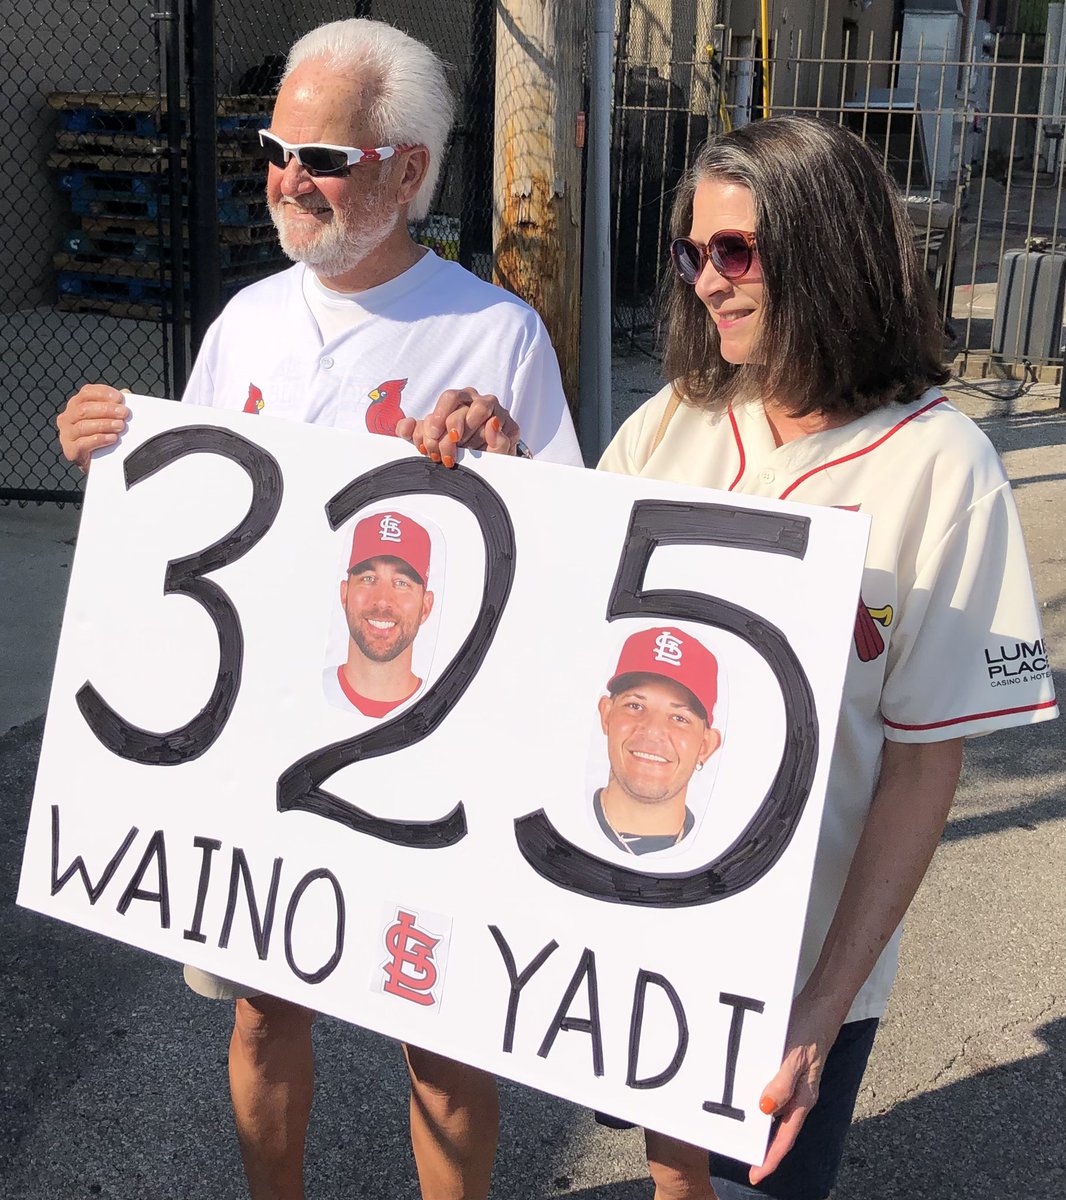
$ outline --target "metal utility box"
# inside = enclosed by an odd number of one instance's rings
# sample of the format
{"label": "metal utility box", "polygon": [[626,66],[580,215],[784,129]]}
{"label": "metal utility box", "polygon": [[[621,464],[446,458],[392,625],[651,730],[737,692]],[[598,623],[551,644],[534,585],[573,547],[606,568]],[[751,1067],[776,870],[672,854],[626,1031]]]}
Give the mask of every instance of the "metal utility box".
{"label": "metal utility box", "polygon": [[961,0],[904,0],[902,29],[900,37],[900,63],[895,82],[895,103],[909,105],[920,111],[931,171],[932,187],[937,193],[955,177],[955,155],[964,123],[964,101],[960,103],[956,91],[959,59],[969,51],[962,46],[963,10]]}
{"label": "metal utility box", "polygon": [[1062,358],[1064,295],[1066,291],[1066,250],[1051,251],[1012,249],[1005,252],[1000,269],[991,348],[994,356],[1006,359],[1044,362]]}

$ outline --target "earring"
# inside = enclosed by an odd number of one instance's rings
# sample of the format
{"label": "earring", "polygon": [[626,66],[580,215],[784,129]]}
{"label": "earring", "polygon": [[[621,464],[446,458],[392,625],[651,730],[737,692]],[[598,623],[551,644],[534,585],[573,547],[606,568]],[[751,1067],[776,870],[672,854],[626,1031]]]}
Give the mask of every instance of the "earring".
{"label": "earring", "polygon": [[700,771],[703,769],[704,763],[703,761],[698,761],[695,767],[695,771]]}

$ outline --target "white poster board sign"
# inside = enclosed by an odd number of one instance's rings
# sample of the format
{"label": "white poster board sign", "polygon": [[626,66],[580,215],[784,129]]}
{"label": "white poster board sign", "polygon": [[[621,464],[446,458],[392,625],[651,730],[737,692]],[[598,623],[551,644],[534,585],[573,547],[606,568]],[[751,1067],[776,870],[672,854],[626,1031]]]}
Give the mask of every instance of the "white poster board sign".
{"label": "white poster board sign", "polygon": [[770,1125],[757,1100],[780,1061],[866,541],[864,516],[476,454],[449,472],[394,440],[132,397],[128,434],[93,463],[70,587],[24,860],[20,904],[746,1161],[761,1161]]}

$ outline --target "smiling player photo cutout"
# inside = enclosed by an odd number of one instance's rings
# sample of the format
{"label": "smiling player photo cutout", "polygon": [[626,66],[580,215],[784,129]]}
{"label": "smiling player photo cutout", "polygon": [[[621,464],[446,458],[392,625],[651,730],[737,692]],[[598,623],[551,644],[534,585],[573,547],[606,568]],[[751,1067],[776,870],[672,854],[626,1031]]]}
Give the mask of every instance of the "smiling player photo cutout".
{"label": "smiling player photo cutout", "polygon": [[608,783],[594,792],[593,811],[601,832],[617,848],[636,856],[669,849],[681,843],[693,830],[696,818],[686,802],[690,780],[722,745],[722,734],[713,725],[718,689],[718,663],[711,651],[695,638],[673,627],[658,627],[632,634],[624,643],[616,667],[598,704],[601,728],[607,739]]}
{"label": "smiling player photo cutout", "polygon": [[428,587],[432,542],[426,529],[410,517],[393,510],[375,513],[356,522],[347,573],[340,583],[339,596],[349,635],[346,662],[326,669],[323,682],[327,700],[337,707],[355,709],[366,717],[383,718],[420,691],[423,681],[411,667],[415,640],[433,610],[434,594]]}

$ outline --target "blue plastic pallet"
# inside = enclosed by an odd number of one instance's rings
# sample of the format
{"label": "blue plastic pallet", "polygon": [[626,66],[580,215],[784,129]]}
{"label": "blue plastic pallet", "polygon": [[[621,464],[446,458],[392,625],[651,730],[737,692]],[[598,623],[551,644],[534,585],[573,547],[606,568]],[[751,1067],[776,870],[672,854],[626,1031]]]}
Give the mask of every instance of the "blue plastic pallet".
{"label": "blue plastic pallet", "polygon": [[[105,275],[64,270],[57,273],[56,278],[58,291],[62,295],[98,301],[102,304],[111,303],[157,305],[170,298],[170,283],[162,283],[156,279],[146,279],[116,275]],[[239,277],[222,281],[221,294],[223,299],[228,299],[247,284],[272,272],[264,271],[246,272]]]}
{"label": "blue plastic pallet", "polygon": [[61,271],[56,275],[57,287],[61,294],[90,297],[106,301],[116,301],[140,303],[160,303],[165,288],[157,280],[143,279],[126,276],[110,276],[69,271]]}
{"label": "blue plastic pallet", "polygon": [[[164,261],[169,261],[169,249],[161,244],[158,237],[147,238],[117,234],[104,234],[90,235],[81,231],[72,231],[63,238],[63,247],[71,254],[88,262],[95,261],[120,260],[136,264]],[[219,262],[224,267],[255,264],[279,257],[281,252],[274,240],[263,240],[237,244],[223,243],[219,246]]]}
{"label": "blue plastic pallet", "polygon": [[[165,116],[152,113],[116,111],[90,107],[60,110],[59,125],[61,130],[73,133],[91,133],[124,134],[137,137],[162,138],[165,134]],[[235,133],[245,129],[255,130],[268,127],[270,119],[268,114],[224,115],[217,118],[217,129],[219,133]],[[183,114],[183,129],[186,122]]]}
{"label": "blue plastic pallet", "polygon": [[[106,216],[126,218],[153,219],[170,211],[167,197],[133,196],[93,197],[74,192],[71,196],[71,209],[76,216]],[[269,209],[265,200],[239,199],[228,199],[218,205],[219,224],[236,226],[263,225],[270,221]]]}
{"label": "blue plastic pallet", "polygon": [[[107,171],[67,171],[58,176],[58,185],[62,191],[82,194],[89,198],[107,200],[160,195],[168,182],[162,174],[141,174]],[[261,195],[264,187],[262,175],[227,178],[219,181],[216,191],[218,199],[236,198]]]}

